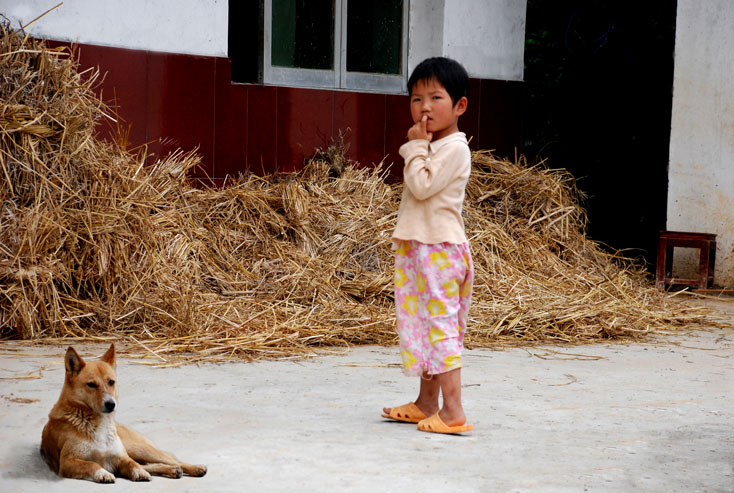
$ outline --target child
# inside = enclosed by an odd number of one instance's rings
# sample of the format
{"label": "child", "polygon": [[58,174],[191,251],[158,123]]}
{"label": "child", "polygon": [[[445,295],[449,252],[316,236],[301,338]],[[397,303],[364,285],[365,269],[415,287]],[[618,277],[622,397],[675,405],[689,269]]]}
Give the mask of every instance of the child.
{"label": "child", "polygon": [[[464,425],[466,420],[461,401],[461,355],[472,291],[473,265],[461,213],[465,191],[471,168],[471,155],[465,135],[458,128],[458,119],[466,111],[469,79],[466,70],[454,60],[438,57],[425,60],[417,66],[408,81],[411,114],[414,124],[408,131],[408,141],[399,149],[404,161],[404,187],[395,230],[392,236],[395,252],[395,298],[398,330],[404,374],[421,376],[419,395],[415,402],[393,408],[384,408],[382,416],[390,419],[418,424],[418,430],[439,433],[458,433],[473,429],[473,425]],[[443,407],[439,408],[439,393],[443,396]]]}

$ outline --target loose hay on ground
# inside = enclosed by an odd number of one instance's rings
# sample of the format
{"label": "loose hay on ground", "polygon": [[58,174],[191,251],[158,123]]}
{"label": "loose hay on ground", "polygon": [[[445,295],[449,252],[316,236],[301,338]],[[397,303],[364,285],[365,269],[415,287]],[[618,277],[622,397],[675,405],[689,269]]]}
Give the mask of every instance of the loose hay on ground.
{"label": "loose hay on ground", "polygon": [[[390,235],[397,211],[401,187],[386,184],[382,167],[367,169],[341,163],[337,178],[330,163],[315,158],[296,174],[243,175],[222,189],[196,188],[187,181],[186,174],[200,163],[194,152],[178,152],[149,164],[144,148],[134,152],[95,137],[94,127],[113,114],[94,94],[98,71],[78,72],[74,54],[62,49],[48,50],[43,43],[5,28],[0,39],[0,168],[0,202],[0,336],[53,344],[75,340],[122,340],[133,343],[132,350],[161,362],[300,357],[318,350],[356,344],[395,344]],[[716,321],[709,314],[658,292],[636,265],[609,253],[585,237],[585,218],[572,177],[564,172],[500,160],[485,152],[474,153],[474,170],[467,192],[465,215],[476,266],[475,292],[467,343],[471,347],[557,342],[580,343],[609,339],[624,340]]]}

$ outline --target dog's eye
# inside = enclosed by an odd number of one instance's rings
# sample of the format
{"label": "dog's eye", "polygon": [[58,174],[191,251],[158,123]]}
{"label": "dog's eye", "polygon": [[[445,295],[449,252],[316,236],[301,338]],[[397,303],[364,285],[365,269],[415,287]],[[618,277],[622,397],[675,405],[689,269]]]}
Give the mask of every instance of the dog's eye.
{"label": "dog's eye", "polygon": [[90,382],[86,384],[88,387],[94,389],[98,388],[98,386],[97,384],[93,382]]}
{"label": "dog's eye", "polygon": [[115,381],[110,379],[108,382],[108,385],[112,387],[113,386],[115,385]]}

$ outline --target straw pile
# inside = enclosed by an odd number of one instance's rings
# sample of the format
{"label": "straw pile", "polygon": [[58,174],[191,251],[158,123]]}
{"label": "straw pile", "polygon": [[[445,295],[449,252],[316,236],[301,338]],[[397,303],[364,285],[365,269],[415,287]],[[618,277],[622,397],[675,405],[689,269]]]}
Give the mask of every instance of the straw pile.
{"label": "straw pile", "polygon": [[647,275],[640,266],[605,249],[585,236],[585,214],[580,204],[581,196],[571,175],[563,171],[545,169],[541,164],[529,168],[523,160],[518,164],[497,160],[487,153],[475,153],[473,176],[467,191],[467,226],[478,271],[474,295],[479,301],[471,307],[475,326],[482,326],[481,335],[472,339],[485,345],[497,336],[511,336],[517,340],[532,343],[546,341],[571,342],[591,342],[598,339],[633,338],[652,332],[661,332],[704,322],[701,312],[678,301],[654,288]]}
{"label": "straw pile", "polygon": [[[78,73],[73,53],[47,50],[42,43],[6,29],[0,38],[0,204],[0,337],[45,342],[79,340],[123,340],[166,365],[179,361],[300,357],[319,349],[371,343],[395,343],[390,240],[400,196],[399,186],[386,185],[381,167],[366,169],[348,165],[336,173],[329,162],[315,158],[299,173],[261,177],[244,174],[223,190],[191,187],[185,175],[200,162],[196,154],[179,152],[146,166],[147,155],[95,138],[94,125],[111,115],[93,91],[98,72]],[[704,314],[676,302],[653,289],[643,275],[583,237],[583,214],[571,178],[563,173],[497,160],[487,153],[477,153],[466,205],[467,232],[471,237],[477,273],[468,345],[532,344],[550,341],[588,342],[606,338],[625,338],[710,322]]]}

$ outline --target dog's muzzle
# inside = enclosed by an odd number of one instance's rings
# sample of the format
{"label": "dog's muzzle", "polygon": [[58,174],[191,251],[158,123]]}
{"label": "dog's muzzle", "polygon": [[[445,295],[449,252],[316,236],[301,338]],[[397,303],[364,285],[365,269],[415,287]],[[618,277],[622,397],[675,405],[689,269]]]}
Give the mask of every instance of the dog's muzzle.
{"label": "dog's muzzle", "polygon": [[113,412],[116,406],[116,402],[111,399],[104,402],[104,412],[108,413]]}

